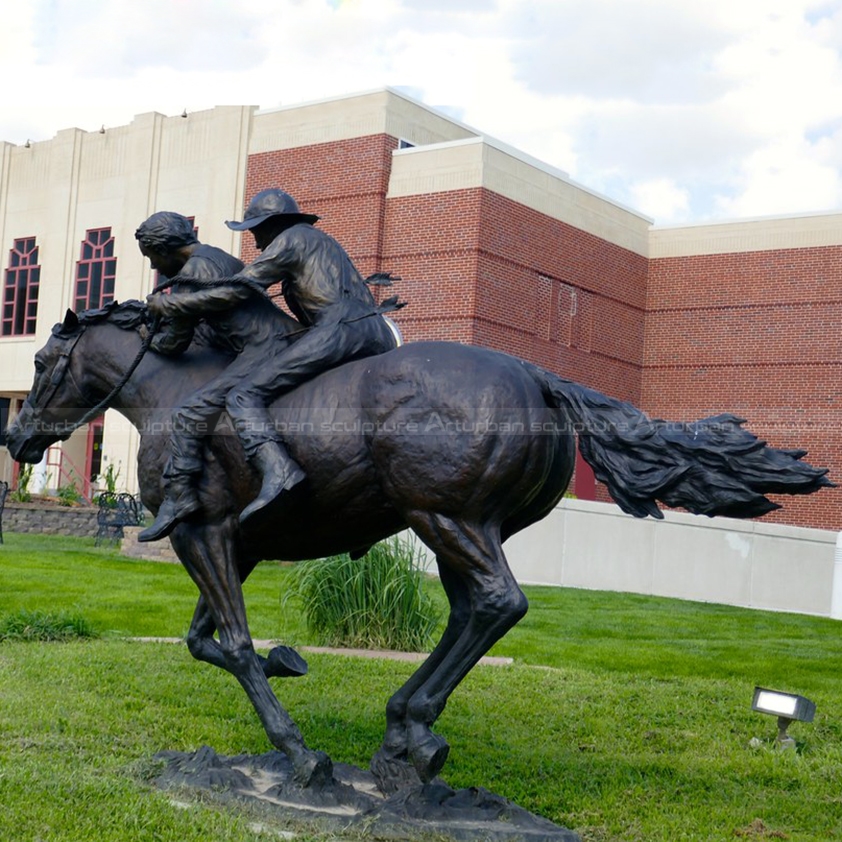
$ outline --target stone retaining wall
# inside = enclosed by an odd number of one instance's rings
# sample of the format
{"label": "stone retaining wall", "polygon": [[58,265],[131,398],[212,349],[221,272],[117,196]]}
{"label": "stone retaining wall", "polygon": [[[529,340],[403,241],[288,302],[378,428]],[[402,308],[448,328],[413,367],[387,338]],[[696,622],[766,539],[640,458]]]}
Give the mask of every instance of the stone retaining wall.
{"label": "stone retaining wall", "polygon": [[121,553],[125,556],[147,560],[174,563],[180,563],[178,558],[168,538],[159,541],[143,543],[138,542],[137,537],[142,527],[124,527],[124,535],[121,545]]}
{"label": "stone retaining wall", "polygon": [[95,537],[97,532],[97,507],[47,507],[36,504],[14,503],[7,501],[2,514],[3,533],[12,532],[67,535],[85,537]]}

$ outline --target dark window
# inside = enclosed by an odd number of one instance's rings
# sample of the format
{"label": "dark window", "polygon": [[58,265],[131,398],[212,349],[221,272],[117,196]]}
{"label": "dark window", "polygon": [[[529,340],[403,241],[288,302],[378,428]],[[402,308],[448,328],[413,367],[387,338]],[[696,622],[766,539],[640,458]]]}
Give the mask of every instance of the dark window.
{"label": "dark window", "polygon": [[3,295],[2,318],[0,322],[0,335],[7,336],[35,334],[40,273],[40,266],[38,262],[38,248],[34,237],[15,240],[10,255],[8,267],[6,271]]}
{"label": "dark window", "polygon": [[6,446],[6,430],[9,421],[10,399],[6,398],[0,397],[0,446]]}
{"label": "dark window", "polygon": [[76,286],[74,308],[77,312],[101,307],[113,301],[116,273],[116,261],[113,257],[114,249],[114,241],[109,228],[93,229],[86,232],[86,237],[82,244],[76,270]]}

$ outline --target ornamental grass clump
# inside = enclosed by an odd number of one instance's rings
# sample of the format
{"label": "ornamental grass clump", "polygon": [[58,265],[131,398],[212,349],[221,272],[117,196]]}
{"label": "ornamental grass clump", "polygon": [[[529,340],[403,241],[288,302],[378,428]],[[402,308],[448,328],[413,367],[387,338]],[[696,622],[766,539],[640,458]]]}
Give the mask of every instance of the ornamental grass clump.
{"label": "ornamental grass clump", "polygon": [[324,645],[409,651],[422,651],[428,648],[441,617],[439,607],[424,590],[423,557],[413,544],[395,537],[376,545],[362,558],[353,560],[346,554],[325,559],[300,562],[293,570],[289,595],[299,599],[309,631]]}
{"label": "ornamental grass clump", "polygon": [[0,618],[0,642],[7,640],[48,642],[53,641],[65,641],[98,637],[97,633],[86,619],[79,614],[68,612],[53,613],[22,609]]}

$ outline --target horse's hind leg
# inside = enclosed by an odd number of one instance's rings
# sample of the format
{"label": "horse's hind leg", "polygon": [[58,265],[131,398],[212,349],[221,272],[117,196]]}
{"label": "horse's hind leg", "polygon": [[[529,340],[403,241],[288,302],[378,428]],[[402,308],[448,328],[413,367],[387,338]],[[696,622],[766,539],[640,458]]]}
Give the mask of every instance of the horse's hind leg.
{"label": "horse's hind leg", "polygon": [[449,749],[445,740],[432,732],[431,727],[443,710],[450,695],[459,683],[493,645],[525,615],[528,603],[510,571],[500,544],[499,529],[495,524],[478,525],[436,514],[415,511],[408,518],[409,524],[436,554],[443,581],[450,582],[447,593],[457,617],[447,629],[452,630],[449,646],[442,647],[437,658],[430,663],[425,663],[398,694],[404,713],[406,754],[422,780],[429,781],[441,770]]}
{"label": "horse's hind leg", "polygon": [[[182,562],[206,601],[209,618],[219,631],[218,652],[211,649],[203,654],[210,654],[213,662],[235,676],[248,695],[272,744],[287,754],[293,764],[296,779],[305,785],[329,779],[331,774],[331,760],[323,753],[310,750],[306,745],[300,731],[278,701],[272,690],[253,646],[247,623],[239,571],[234,563],[233,536],[233,519],[220,524],[201,526],[181,523],[172,536],[172,542]],[[208,620],[200,617],[200,621],[208,628]]]}
{"label": "horse's hind leg", "polygon": [[386,729],[382,746],[371,760],[371,770],[383,790],[389,792],[394,791],[409,783],[418,782],[417,772],[408,764],[409,740],[407,730],[407,709],[411,698],[430,677],[459,638],[470,618],[470,605],[467,590],[459,578],[447,567],[440,567],[440,578],[450,604],[450,612],[445,630],[440,640],[423,664],[389,700],[386,707]]}

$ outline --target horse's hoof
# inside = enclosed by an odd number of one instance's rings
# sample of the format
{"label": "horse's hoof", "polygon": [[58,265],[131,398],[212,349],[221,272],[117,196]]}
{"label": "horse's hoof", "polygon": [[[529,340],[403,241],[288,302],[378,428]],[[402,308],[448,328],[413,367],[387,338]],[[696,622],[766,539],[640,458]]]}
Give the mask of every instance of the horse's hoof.
{"label": "horse's hoof", "polygon": [[416,771],[408,762],[381,748],[374,756],[370,763],[370,770],[377,782],[379,789],[387,796],[407,788],[419,786],[422,782]]}
{"label": "horse's hoof", "polygon": [[413,744],[409,750],[409,759],[417,772],[422,782],[427,783],[437,776],[445,764],[449,753],[449,744],[439,735],[429,732],[423,741]]}
{"label": "horse's hoof", "polygon": [[264,672],[267,677],[299,677],[307,674],[308,666],[303,657],[292,648],[287,646],[275,646],[268,654],[264,667]]}
{"label": "horse's hoof", "polygon": [[325,753],[321,751],[309,751],[296,762],[293,777],[294,783],[307,788],[316,788],[325,787],[333,783],[333,766],[331,758]]}

